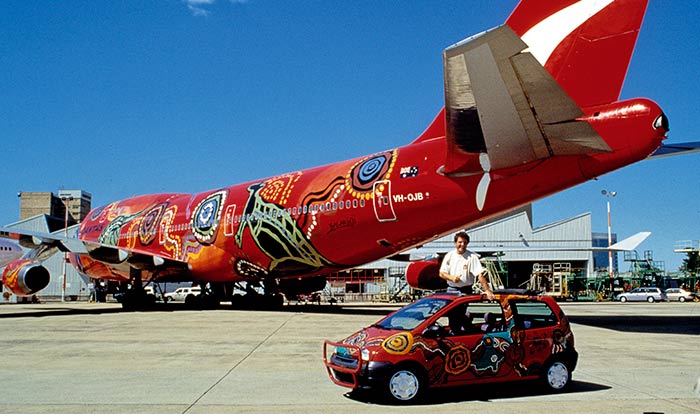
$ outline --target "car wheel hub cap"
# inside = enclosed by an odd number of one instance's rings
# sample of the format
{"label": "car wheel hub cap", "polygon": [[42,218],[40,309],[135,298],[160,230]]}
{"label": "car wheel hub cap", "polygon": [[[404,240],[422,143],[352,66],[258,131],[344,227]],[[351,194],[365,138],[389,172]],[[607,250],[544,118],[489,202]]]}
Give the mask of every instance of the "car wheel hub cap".
{"label": "car wheel hub cap", "polygon": [[417,394],[419,386],[418,380],[414,374],[406,371],[399,371],[391,377],[390,384],[390,391],[393,396],[401,400],[408,400],[412,398]]}
{"label": "car wheel hub cap", "polygon": [[567,384],[568,380],[568,370],[565,365],[559,363],[555,363],[548,369],[547,376],[548,382],[551,387],[555,389],[561,389]]}

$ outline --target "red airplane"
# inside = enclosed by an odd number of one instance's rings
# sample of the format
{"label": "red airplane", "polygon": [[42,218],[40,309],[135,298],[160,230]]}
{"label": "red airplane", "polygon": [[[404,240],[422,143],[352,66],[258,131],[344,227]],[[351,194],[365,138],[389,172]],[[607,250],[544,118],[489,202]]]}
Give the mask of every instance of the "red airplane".
{"label": "red airplane", "polygon": [[79,227],[76,238],[3,229],[7,233],[19,234],[23,245],[35,249],[28,257],[10,264],[2,275],[4,285],[16,295],[30,295],[48,285],[48,272],[41,264],[41,259],[58,250],[70,253],[71,264],[88,277],[132,283],[127,303],[138,304],[143,296],[142,284],[152,281],[189,280],[208,286],[206,300],[215,301],[230,300],[235,282],[262,283],[267,299],[321,290],[325,284],[325,275],[384,258],[649,157],[660,148],[668,129],[668,120],[657,104],[645,98],[617,101],[646,8],[647,0],[563,1],[522,0],[504,25],[462,41],[444,50],[445,107],[423,133],[408,145],[351,160],[200,193],[146,195],[115,202],[92,211]]}

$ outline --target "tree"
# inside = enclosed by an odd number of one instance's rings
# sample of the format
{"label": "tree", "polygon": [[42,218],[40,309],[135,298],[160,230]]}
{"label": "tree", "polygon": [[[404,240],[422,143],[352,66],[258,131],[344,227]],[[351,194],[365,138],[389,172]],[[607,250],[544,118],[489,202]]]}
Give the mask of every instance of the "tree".
{"label": "tree", "polygon": [[683,260],[683,264],[681,270],[685,271],[690,275],[696,276],[698,273],[700,265],[700,251],[692,251],[687,253],[687,257]]}

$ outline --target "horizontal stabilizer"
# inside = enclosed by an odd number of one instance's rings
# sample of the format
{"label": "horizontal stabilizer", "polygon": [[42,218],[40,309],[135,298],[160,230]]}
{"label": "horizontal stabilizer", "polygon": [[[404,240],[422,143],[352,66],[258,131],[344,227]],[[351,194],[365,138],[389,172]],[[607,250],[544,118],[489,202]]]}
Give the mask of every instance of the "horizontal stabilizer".
{"label": "horizontal stabilizer", "polygon": [[577,119],[583,116],[583,112],[536,59],[526,51],[527,45],[507,26],[502,26],[465,40],[446,49],[443,54],[445,77],[445,113],[448,150],[444,173],[470,172],[464,168],[474,168],[474,153],[488,153],[491,170],[514,167],[555,155],[586,154],[611,151],[609,147],[588,123]]}
{"label": "horizontal stabilizer", "polygon": [[681,155],[694,152],[700,152],[700,142],[686,142],[688,143],[670,144],[666,144],[659,147],[649,158],[655,158],[666,157],[670,156]]}
{"label": "horizontal stabilizer", "polygon": [[605,250],[622,251],[632,251],[636,249],[643,241],[651,235],[651,232],[641,232],[614,244]]}
{"label": "horizontal stabilizer", "polygon": [[[532,246],[528,244],[521,246],[481,246],[470,244],[468,249],[484,257],[493,256],[501,253],[516,252],[520,253],[555,252],[579,252],[590,251],[595,252],[618,251],[633,251],[645,240],[651,235],[651,232],[640,232],[608,247],[580,247],[558,246]],[[412,253],[409,255],[403,255],[395,260],[404,261],[409,261],[426,260],[425,254]]]}

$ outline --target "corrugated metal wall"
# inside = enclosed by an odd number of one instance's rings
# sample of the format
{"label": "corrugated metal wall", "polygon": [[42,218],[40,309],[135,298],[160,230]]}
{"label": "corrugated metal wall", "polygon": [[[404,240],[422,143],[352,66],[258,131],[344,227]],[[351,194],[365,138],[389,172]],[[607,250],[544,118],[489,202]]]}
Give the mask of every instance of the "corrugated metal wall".
{"label": "corrugated metal wall", "polygon": [[[539,227],[533,229],[528,211],[521,211],[513,215],[496,220],[484,225],[467,230],[471,240],[469,247],[473,248],[480,247],[492,248],[500,246],[509,247],[524,247],[528,246],[534,250],[538,248],[571,247],[592,248],[591,214],[586,213],[564,220]],[[500,259],[505,262],[585,262],[587,267],[586,274],[591,275],[593,271],[593,256],[591,251],[534,251],[532,252],[508,252]],[[453,239],[455,235],[451,234],[426,244],[420,248],[412,249],[407,252],[413,260],[430,256],[436,254],[443,254],[454,248]],[[400,262],[385,259],[362,266],[362,268],[385,268],[396,267]]]}

